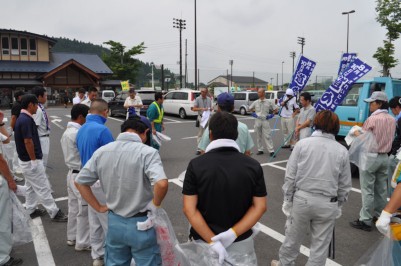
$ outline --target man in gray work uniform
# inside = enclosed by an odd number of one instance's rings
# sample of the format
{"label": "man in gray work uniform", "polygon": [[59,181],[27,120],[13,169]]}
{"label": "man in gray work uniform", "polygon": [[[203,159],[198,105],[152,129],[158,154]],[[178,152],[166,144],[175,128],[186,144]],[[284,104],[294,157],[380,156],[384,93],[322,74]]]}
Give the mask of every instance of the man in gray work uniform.
{"label": "man in gray work uniform", "polygon": [[[212,103],[211,99],[207,96],[208,92],[208,88],[202,88],[201,91],[201,95],[196,98],[195,103],[195,104],[192,110],[196,112],[197,110],[198,114],[197,120],[199,124],[199,128],[197,138],[197,147],[198,147],[205,129],[208,125],[208,123],[203,127],[200,125],[202,117],[204,111],[212,111]],[[201,150],[197,149],[196,155],[201,155]]]}
{"label": "man in gray work uniform", "polygon": [[265,98],[265,92],[264,88],[259,88],[258,93],[259,99],[255,101],[251,104],[249,108],[251,112],[255,112],[251,115],[256,118],[254,127],[257,139],[257,146],[258,150],[257,155],[263,154],[263,147],[262,138],[266,142],[267,149],[270,154],[270,156],[274,156],[274,151],[273,142],[271,136],[271,129],[268,120],[272,118],[276,110],[275,106]]}
{"label": "man in gray work uniform", "polygon": [[316,110],[315,109],[311,104],[311,97],[310,93],[306,92],[303,92],[300,96],[300,101],[302,106],[303,106],[300,111],[299,117],[296,124],[295,133],[296,138],[300,140],[307,137],[311,136],[312,132],[311,128],[313,124],[313,120],[316,114]]}

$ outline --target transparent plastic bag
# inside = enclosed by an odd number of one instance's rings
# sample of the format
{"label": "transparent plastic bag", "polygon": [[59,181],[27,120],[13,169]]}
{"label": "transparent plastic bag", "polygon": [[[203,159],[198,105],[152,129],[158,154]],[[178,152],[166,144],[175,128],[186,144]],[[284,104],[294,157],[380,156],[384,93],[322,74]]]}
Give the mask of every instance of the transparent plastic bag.
{"label": "transparent plastic bag", "polygon": [[350,162],[358,166],[360,170],[367,170],[373,163],[377,158],[378,146],[375,137],[372,132],[365,132],[359,136],[354,139],[349,150],[349,154]]}
{"label": "transparent plastic bag", "polygon": [[[218,255],[214,253],[211,249],[208,244],[200,240],[196,240],[188,243],[180,244],[180,246],[187,256],[192,266],[213,266],[220,265],[218,261]],[[238,247],[240,248],[230,250],[230,246],[227,250],[228,258],[224,261],[223,266],[235,265],[236,266],[258,266],[256,255],[253,246],[253,238],[260,232],[259,223],[257,223],[252,229],[253,233],[251,237],[250,247],[246,248]]]}
{"label": "transparent plastic bag", "polygon": [[169,218],[165,210],[159,207],[154,222],[154,227],[156,231],[157,238],[157,242],[160,248],[163,266],[191,266],[189,260],[180,247],[179,243],[177,239],[173,228]]}
{"label": "transparent plastic bag", "polygon": [[386,237],[379,241],[373,246],[358,260],[354,266],[397,266],[401,265],[401,247],[400,242],[391,239]]}
{"label": "transparent plastic bag", "polygon": [[32,221],[30,217],[26,212],[20,201],[14,193],[10,191],[10,198],[12,205],[12,224],[13,246],[17,246],[32,242],[32,233],[31,228],[33,228]]}

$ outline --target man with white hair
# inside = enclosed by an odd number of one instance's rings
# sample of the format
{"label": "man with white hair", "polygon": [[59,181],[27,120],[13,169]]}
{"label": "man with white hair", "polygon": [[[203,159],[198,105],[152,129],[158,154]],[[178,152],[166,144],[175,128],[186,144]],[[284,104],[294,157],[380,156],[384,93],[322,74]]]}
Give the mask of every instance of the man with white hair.
{"label": "man with white hair", "polygon": [[[197,146],[199,146],[201,139],[206,127],[208,126],[208,122],[203,128],[200,124],[205,111],[211,111],[213,110],[212,106],[212,102],[210,98],[207,96],[208,92],[208,88],[202,88],[201,91],[201,95],[196,98],[194,106],[192,110],[196,112],[197,110],[198,114],[197,121],[197,125],[199,128],[197,138]],[[197,149],[196,155],[201,155],[201,150]]]}
{"label": "man with white hair", "polygon": [[299,107],[296,101],[296,97],[294,97],[294,93],[292,89],[289,88],[286,90],[286,94],[280,103],[281,107],[282,107],[280,115],[281,117],[281,121],[282,131],[284,138],[285,143],[284,144],[282,148],[290,148],[290,142],[291,140],[290,135],[294,130],[295,125],[294,120],[295,115],[299,112]]}

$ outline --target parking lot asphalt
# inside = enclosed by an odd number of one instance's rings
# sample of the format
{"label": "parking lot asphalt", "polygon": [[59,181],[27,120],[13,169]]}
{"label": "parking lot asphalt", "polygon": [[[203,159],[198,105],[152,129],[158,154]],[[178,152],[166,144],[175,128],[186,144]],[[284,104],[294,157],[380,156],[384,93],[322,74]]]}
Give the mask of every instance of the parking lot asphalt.
{"label": "parking lot asphalt", "polygon": [[[179,117],[166,115],[164,120],[166,129],[165,134],[171,137],[172,141],[163,143],[160,153],[165,170],[170,182],[168,194],[162,205],[169,215],[178,239],[181,243],[187,241],[189,225],[182,211],[182,196],[181,191],[182,183],[177,178],[180,173],[185,170],[190,160],[195,157],[197,128],[194,119],[180,119]],[[266,153],[260,156],[254,155],[257,151],[255,146],[252,157],[262,165],[268,192],[268,210],[260,220],[262,231],[255,237],[255,247],[259,265],[270,265],[270,260],[278,258],[278,251],[284,238],[284,231],[285,217],[281,210],[283,198],[281,190],[284,178],[286,163],[290,155],[290,151],[286,149],[279,152],[276,158],[271,161]],[[34,266],[39,265],[47,266],[58,265],[74,266],[83,265],[93,265],[89,252],[79,252],[66,245],[66,223],[52,223],[47,215],[43,217],[34,219],[35,232],[34,241],[13,249],[12,256],[24,258],[24,265]],[[325,265],[352,265],[376,242],[382,238],[380,234],[375,228],[371,233],[351,228],[348,223],[358,217],[361,204],[361,196],[359,188],[359,179],[355,176],[352,181],[353,189],[350,193],[349,200],[343,208],[343,215],[337,220],[335,233],[336,241],[336,254],[335,259],[328,259]],[[67,200],[66,179],[67,169],[64,162],[60,144],[60,139],[68,121],[70,109],[52,107],[47,110],[51,123],[51,141],[49,161],[47,172],[54,190],[54,195],[58,205],[63,211],[67,212]],[[308,259],[310,241],[306,236],[300,254],[295,265],[304,265]],[[106,125],[113,131],[114,138],[118,135],[123,118],[114,117],[108,119]],[[236,114],[237,119],[248,125],[255,144],[257,139],[253,131],[253,118]],[[275,148],[278,148],[283,139],[280,129],[280,121],[277,122],[273,138]],[[5,110],[6,117],[10,118],[10,110]],[[272,129],[276,118],[270,121]]]}

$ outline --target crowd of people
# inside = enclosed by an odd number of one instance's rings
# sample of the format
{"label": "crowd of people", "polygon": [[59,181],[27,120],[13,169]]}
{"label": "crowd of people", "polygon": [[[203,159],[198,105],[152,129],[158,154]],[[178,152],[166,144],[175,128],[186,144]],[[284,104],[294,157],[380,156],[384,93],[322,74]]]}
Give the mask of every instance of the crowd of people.
{"label": "crowd of people", "polygon": [[[0,265],[21,265],[23,260],[10,257],[12,247],[11,226],[11,206],[9,194],[15,192],[17,187],[12,172],[18,169],[24,176],[26,189],[25,202],[26,211],[32,219],[48,214],[53,222],[67,222],[67,245],[74,247],[76,251],[90,251],[94,266],[109,265],[131,265],[133,260],[138,265],[161,265],[162,258],[153,225],[157,212],[168,191],[168,181],[159,152],[160,143],[156,141],[158,133],[164,130],[163,93],[157,93],[145,116],[140,116],[141,100],[132,88],[124,105],[127,110],[126,120],[121,124],[121,132],[115,140],[105,124],[108,116],[108,103],[97,97],[97,89],[91,89],[85,97],[85,90],[79,90],[71,111],[71,119],[60,141],[67,169],[68,215],[64,214],[58,207],[52,195],[52,189],[46,169],[49,152],[51,130],[45,105],[47,97],[46,90],[36,86],[30,94],[17,94],[10,124],[12,132],[7,131],[3,122],[4,114],[0,112],[0,136],[5,136],[0,146],[7,145],[13,132],[15,141],[17,159],[6,160],[7,156],[0,147],[0,207],[4,211],[0,217]],[[286,216],[285,239],[279,251],[278,260],[273,260],[270,265],[294,265],[307,230],[311,231],[311,248],[307,265],[325,265],[328,249],[336,219],[340,217],[351,188],[350,162],[347,149],[335,140],[340,127],[339,117],[331,111],[316,112],[311,103],[311,96],[307,91],[300,94],[300,107],[292,90],[288,89],[278,107],[266,100],[264,88],[257,91],[259,98],[250,106],[255,122],[254,127],[257,140],[257,155],[264,154],[263,139],[270,157],[276,156],[269,120],[279,114],[284,135],[281,147],[292,149],[285,174],[282,211]],[[204,88],[196,99],[193,110],[198,112],[199,126],[196,157],[189,162],[183,183],[183,211],[190,224],[189,240],[206,242],[221,264],[227,261],[231,252],[252,254],[256,258],[252,234],[252,228],[267,210],[267,192],[263,170],[259,162],[251,157],[254,144],[247,126],[231,114],[234,108],[234,97],[227,92],[217,96],[217,110],[204,124],[203,117],[213,111],[212,101]],[[378,145],[374,163],[360,173],[362,206],[359,218],[349,224],[355,228],[370,232],[375,221],[380,232],[389,236],[391,216],[400,205],[401,189],[398,185],[387,205],[388,181],[394,170],[395,156],[401,145],[400,125],[401,97],[389,100],[384,92],[375,92],[366,100],[372,113],[356,136],[372,132]],[[388,112],[389,107],[396,117],[396,121]],[[138,225],[146,223],[146,229]],[[37,207],[40,202],[45,209]]]}

